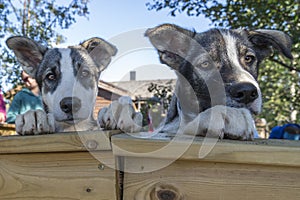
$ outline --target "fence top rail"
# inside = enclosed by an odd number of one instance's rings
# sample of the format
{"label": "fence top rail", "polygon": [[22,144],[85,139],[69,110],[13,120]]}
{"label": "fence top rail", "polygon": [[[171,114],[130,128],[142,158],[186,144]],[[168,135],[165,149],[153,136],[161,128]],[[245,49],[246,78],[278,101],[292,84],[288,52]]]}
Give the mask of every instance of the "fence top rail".
{"label": "fence top rail", "polygon": [[[191,137],[187,136],[181,137],[176,137],[170,134],[161,134],[148,137],[146,133],[125,134],[118,131],[87,131],[81,132],[58,133],[46,135],[28,136],[4,136],[0,137],[0,154],[42,153],[53,152],[100,151],[112,151],[115,156],[152,158],[157,159],[175,159],[201,161],[239,163],[255,164],[278,165],[300,167],[300,142],[296,141],[280,140],[273,140],[257,139],[253,141],[220,140],[214,144],[204,142],[204,137]],[[200,149],[207,147],[211,148],[208,154],[203,159],[199,154]]]}
{"label": "fence top rail", "polygon": [[[216,143],[206,140],[202,137],[193,137],[189,138],[189,136],[174,138],[174,135],[166,134],[160,134],[151,138],[151,139],[141,137],[139,133],[135,134],[120,134],[112,136],[112,146],[114,154],[118,156],[136,157],[166,159],[175,159],[201,161],[220,162],[236,163],[255,164],[272,165],[295,166],[300,167],[300,141],[280,140],[257,139],[253,141],[222,140],[218,140]],[[209,150],[208,154],[203,158],[203,151],[207,150]],[[199,152],[201,148],[202,153]]]}
{"label": "fence top rail", "polygon": [[67,152],[97,150],[111,150],[110,137],[114,134],[120,133],[120,131],[84,131],[82,132],[75,132],[57,133],[41,135],[23,136],[16,135],[10,136],[0,136],[0,154],[19,153],[36,153],[59,152]]}

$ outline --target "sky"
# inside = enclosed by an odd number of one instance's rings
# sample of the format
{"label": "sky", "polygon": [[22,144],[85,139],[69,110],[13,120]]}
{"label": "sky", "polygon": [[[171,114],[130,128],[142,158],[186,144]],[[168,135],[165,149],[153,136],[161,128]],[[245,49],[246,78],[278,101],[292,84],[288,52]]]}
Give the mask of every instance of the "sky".
{"label": "sky", "polygon": [[99,37],[104,39],[115,45],[118,49],[118,52],[107,69],[102,72],[100,79],[108,82],[117,81],[124,81],[128,80],[128,73],[131,71],[137,71],[137,80],[146,80],[157,79],[176,78],[175,74],[166,66],[159,63],[157,53],[144,35],[145,30],[164,23],[172,23],[190,29],[194,29],[199,32],[201,32],[211,28],[210,21],[202,16],[196,17],[188,17],[185,13],[179,14],[174,18],[169,14],[170,10],[165,10],[157,11],[153,10],[149,11],[146,5],[147,2],[151,2],[153,0],[90,0],[89,7],[90,14],[87,19],[83,17],[76,17],[77,22],[65,30],[58,31],[68,39],[62,46],[74,45],[92,37]]}

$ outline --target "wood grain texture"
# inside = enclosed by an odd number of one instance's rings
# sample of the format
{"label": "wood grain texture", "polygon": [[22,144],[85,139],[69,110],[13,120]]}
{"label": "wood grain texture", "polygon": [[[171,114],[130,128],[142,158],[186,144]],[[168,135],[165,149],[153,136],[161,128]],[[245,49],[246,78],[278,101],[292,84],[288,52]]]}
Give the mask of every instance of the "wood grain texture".
{"label": "wood grain texture", "polygon": [[269,140],[241,141],[224,140],[218,141],[210,153],[205,158],[199,158],[199,151],[203,144],[203,138],[193,138],[192,143],[187,136],[173,141],[173,136],[160,134],[149,139],[137,137],[137,135],[132,136],[121,134],[112,137],[112,145],[114,156],[120,156],[123,160],[124,175],[123,186],[123,199],[126,200],[201,200],[242,200],[240,199],[278,200],[287,199],[300,200],[300,144],[296,141]]}
{"label": "wood grain texture", "polygon": [[[296,200],[300,199],[300,167],[289,167],[262,165],[232,164],[228,163],[205,162],[182,160],[178,160],[173,163],[156,171],[143,173],[124,173],[124,200],[140,199],[147,200],[239,200],[251,200],[255,199],[264,200],[280,200],[287,199]],[[145,169],[145,165],[155,165],[155,159],[125,157],[125,168]]]}
{"label": "wood grain texture", "polygon": [[252,164],[271,165],[275,166],[300,167],[300,144],[298,141],[268,140],[240,141],[226,140],[219,140],[213,147],[212,151],[204,158],[199,158],[199,151],[203,144],[203,137],[197,137],[191,140],[186,137],[180,138],[173,141],[171,136],[168,135],[143,139],[136,136],[131,136],[124,134],[119,134],[112,137],[112,143],[113,151],[116,156],[135,157],[159,158],[177,160],[177,159],[184,160],[188,160],[231,163]]}
{"label": "wood grain texture", "polygon": [[23,153],[46,152],[61,152],[95,150],[111,150],[110,139],[111,135],[116,134],[121,132],[119,131],[97,131],[89,132],[80,132],[58,133],[50,134],[46,135],[26,136],[18,136],[20,135],[12,136],[6,136],[0,137],[0,154],[7,153]]}
{"label": "wood grain texture", "polygon": [[[115,170],[105,166],[91,155],[87,152],[67,152],[63,153],[51,153],[17,154],[0,155],[0,199],[3,200],[19,199],[26,200],[50,200],[54,199],[58,200],[107,200],[116,199],[115,178]],[[110,151],[105,151],[103,152],[98,152],[106,161],[110,160],[112,166],[115,159]]]}
{"label": "wood grain texture", "polygon": [[[187,200],[239,200],[243,199],[276,200],[288,199],[295,200],[300,200],[300,143],[295,141],[269,140],[257,140],[250,142],[223,140],[219,141],[205,158],[199,158],[199,150],[203,144],[203,138],[194,138],[190,144],[190,138],[184,137],[173,141],[173,137],[169,135],[161,135],[148,138],[139,138],[143,133],[129,135],[125,134],[118,134],[120,131],[94,131],[96,132],[63,133],[35,136],[16,136],[0,137],[0,200],[18,199],[27,200],[43,199],[56,200],[115,200]],[[113,168],[122,169],[126,173],[121,173]],[[168,146],[172,141],[174,145]]]}

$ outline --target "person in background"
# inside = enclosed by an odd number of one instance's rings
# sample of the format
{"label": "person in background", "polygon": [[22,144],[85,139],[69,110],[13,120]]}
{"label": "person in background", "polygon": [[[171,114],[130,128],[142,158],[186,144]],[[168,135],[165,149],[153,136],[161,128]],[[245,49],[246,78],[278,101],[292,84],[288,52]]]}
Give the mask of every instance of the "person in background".
{"label": "person in background", "polygon": [[290,123],[280,126],[276,126],[273,128],[272,128],[269,139],[281,139],[296,140],[300,140],[300,124]]}
{"label": "person in background", "polygon": [[41,98],[39,88],[35,79],[31,78],[28,74],[23,71],[22,74],[22,79],[24,83],[25,87],[15,95],[7,113],[7,117],[6,122],[9,123],[15,123],[16,116],[20,114],[22,114],[28,111],[28,110],[32,110],[43,109],[42,99]]}
{"label": "person in background", "polygon": [[0,123],[4,123],[6,119],[6,109],[4,99],[2,93],[1,95],[1,90],[0,93]]}

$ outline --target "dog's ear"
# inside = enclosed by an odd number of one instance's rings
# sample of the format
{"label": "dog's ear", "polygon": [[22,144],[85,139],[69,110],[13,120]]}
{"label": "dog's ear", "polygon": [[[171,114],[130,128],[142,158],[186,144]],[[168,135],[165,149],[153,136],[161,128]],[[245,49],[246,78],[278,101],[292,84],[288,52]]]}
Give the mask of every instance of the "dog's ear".
{"label": "dog's ear", "polygon": [[33,40],[29,38],[21,36],[14,36],[9,38],[5,41],[9,49],[13,50],[18,60],[23,66],[22,66],[24,71],[30,75],[31,77],[35,77],[36,71],[43,58],[44,55],[48,48],[41,45]]}
{"label": "dog's ear", "polygon": [[148,29],[145,33],[145,36],[148,37],[153,46],[158,50],[161,62],[164,63],[177,70],[181,63],[187,55],[190,48],[191,41],[192,41],[195,34],[194,32],[180,27],[172,24],[163,24],[156,27]]}
{"label": "dog's ear", "polygon": [[90,39],[89,39],[81,43],[80,45],[84,47],[92,58],[100,68],[100,71],[102,71],[107,67],[111,60],[111,57],[117,54],[117,49],[115,46],[100,38],[95,37]]}
{"label": "dog's ear", "polygon": [[268,56],[269,56],[273,53],[273,49],[277,50],[278,51],[285,56],[290,59],[294,59],[291,53],[292,41],[290,37],[286,34],[280,31],[274,30],[259,29],[254,31],[249,31],[248,34],[249,39],[259,51],[259,57],[260,55],[262,60],[263,59]]}

